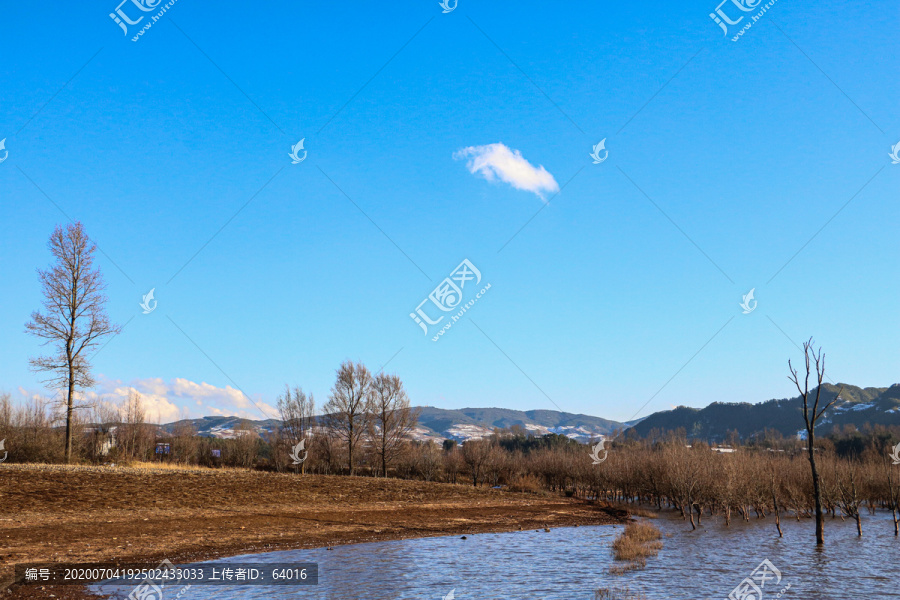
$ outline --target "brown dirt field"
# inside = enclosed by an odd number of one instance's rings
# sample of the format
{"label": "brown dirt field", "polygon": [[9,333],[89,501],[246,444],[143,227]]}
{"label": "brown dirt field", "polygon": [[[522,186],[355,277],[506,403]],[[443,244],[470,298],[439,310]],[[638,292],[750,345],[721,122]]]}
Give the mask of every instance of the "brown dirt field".
{"label": "brown dirt field", "polygon": [[[91,563],[113,561],[154,564],[163,558],[183,562],[248,553],[395,539],[579,525],[622,523],[626,518],[624,511],[569,498],[518,493],[460,485],[361,477],[280,474],[232,470],[199,469],[165,470],[117,467],[91,467],[6,464],[0,468],[0,589],[9,587],[15,564],[40,562]],[[79,586],[14,586],[2,598],[92,598]]]}

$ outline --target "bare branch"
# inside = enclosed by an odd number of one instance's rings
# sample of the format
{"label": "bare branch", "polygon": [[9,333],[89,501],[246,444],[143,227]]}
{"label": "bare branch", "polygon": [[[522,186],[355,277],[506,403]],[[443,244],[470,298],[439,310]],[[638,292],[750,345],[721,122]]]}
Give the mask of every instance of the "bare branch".
{"label": "bare branch", "polygon": [[48,270],[38,270],[43,296],[43,312],[34,311],[25,327],[26,331],[42,340],[42,344],[53,348],[53,354],[29,359],[33,371],[45,373],[44,381],[48,386],[66,390],[67,419],[66,436],[66,458],[71,459],[72,414],[76,388],[93,386],[92,367],[82,353],[86,350],[97,346],[104,337],[118,333],[121,329],[110,322],[104,308],[107,299],[103,294],[105,284],[99,269],[93,269],[93,254],[96,248],[87,235],[81,223],[74,223],[64,228],[57,226],[50,238],[48,246],[56,261]]}

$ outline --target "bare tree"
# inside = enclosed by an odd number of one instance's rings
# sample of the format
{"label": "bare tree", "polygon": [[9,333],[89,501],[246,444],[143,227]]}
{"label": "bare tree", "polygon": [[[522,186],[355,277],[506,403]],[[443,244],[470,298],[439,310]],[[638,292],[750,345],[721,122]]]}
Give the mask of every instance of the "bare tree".
{"label": "bare tree", "polygon": [[328,430],[318,430],[312,436],[312,443],[316,449],[315,454],[310,457],[303,465],[309,465],[308,470],[322,474],[340,473],[340,465],[344,463],[344,447],[340,440],[336,439]]}
{"label": "bare tree", "polygon": [[894,536],[900,536],[900,515],[897,514],[900,509],[900,488],[893,474],[892,465],[886,457],[882,459],[887,473],[887,485],[888,497],[894,528]]}
{"label": "bare tree", "polygon": [[860,490],[858,467],[858,459],[851,458],[843,463],[834,462],[834,474],[837,490],[837,503],[844,515],[853,518],[857,527],[858,536],[862,538],[860,507],[863,501],[863,496],[865,492]]}
{"label": "bare tree", "polygon": [[7,392],[2,392],[0,395],[0,436],[10,428],[13,418],[12,413],[11,395]]}
{"label": "bare tree", "polygon": [[372,418],[369,424],[368,433],[376,454],[380,460],[382,475],[386,477],[389,464],[402,452],[404,442],[418,421],[418,411],[410,408],[408,396],[398,375],[379,373],[372,381],[369,401]]}
{"label": "bare tree", "polygon": [[[456,484],[458,476],[463,466],[463,460],[459,449],[455,440],[444,440],[443,468],[449,483]],[[453,442],[449,445],[447,442]]]}
{"label": "bare tree", "polygon": [[119,417],[118,408],[108,400],[101,397],[91,406],[91,414],[92,430],[90,436],[90,443],[88,447],[88,458],[93,462],[98,462],[107,457],[114,448],[115,439],[114,434]]}
{"label": "bare tree", "polygon": [[11,412],[9,426],[0,433],[0,439],[7,439],[6,449],[10,455],[7,459],[19,462],[59,462],[63,456],[63,439],[56,433],[54,419],[49,405],[50,401],[43,397],[34,395],[25,399],[24,403],[15,408],[10,407]]}
{"label": "bare tree", "polygon": [[254,465],[258,456],[260,443],[260,436],[253,424],[249,420],[243,419],[234,428],[234,438],[231,448],[232,452],[230,457],[232,464],[248,469],[251,469]]}
{"label": "bare tree", "polygon": [[775,515],[775,522],[780,538],[783,537],[783,533],[781,525],[780,512],[780,508],[778,498],[780,490],[779,472],[773,461],[769,460],[771,464],[767,465],[767,469],[770,474],[770,491],[772,498],[774,517]]}
{"label": "bare tree", "polygon": [[[285,384],[285,394],[278,397],[278,408],[282,422],[280,430],[282,443],[294,447],[299,441],[308,439],[315,423],[315,400],[312,394],[307,395],[298,385],[292,389]],[[305,473],[306,460],[300,466],[300,472]]]}
{"label": "bare tree", "polygon": [[473,486],[477,487],[479,483],[482,479],[485,466],[490,457],[492,445],[490,441],[485,439],[471,439],[465,441],[462,447],[462,456],[465,463],[469,468],[470,473],[472,476]]}
{"label": "bare tree", "polygon": [[421,477],[426,481],[432,481],[436,480],[440,473],[442,468],[442,453],[439,447],[431,440],[417,443],[418,448],[415,449],[419,452],[418,466],[418,470]]}
{"label": "bare tree", "polygon": [[132,389],[129,393],[128,398],[123,400],[119,409],[119,424],[116,429],[115,436],[120,458],[146,460],[153,440],[153,436],[146,422],[146,413],[142,397],[140,393]]}
{"label": "bare tree", "polygon": [[486,477],[492,487],[497,487],[502,479],[506,479],[507,474],[511,471],[512,454],[504,450],[496,443],[492,442],[484,464],[484,470]]}
{"label": "bare tree", "polygon": [[186,411],[182,414],[182,419],[174,424],[171,441],[171,449],[174,460],[187,464],[198,464],[200,456],[200,444],[197,435],[197,431],[192,422],[188,419]]}
{"label": "bare tree", "polygon": [[93,268],[93,254],[96,248],[85,232],[81,223],[74,223],[64,228],[57,226],[50,238],[49,248],[56,261],[48,270],[38,270],[43,296],[44,312],[35,311],[26,325],[26,331],[42,339],[44,345],[52,345],[53,351],[50,355],[33,358],[29,361],[33,370],[48,373],[45,383],[54,388],[65,390],[66,420],[65,457],[67,462],[71,461],[72,450],[74,397],[77,388],[93,386],[91,367],[87,354],[103,337],[120,332],[120,328],[110,323],[104,307],[107,298],[103,295],[105,284],[99,269]]}
{"label": "bare tree", "polygon": [[[814,351],[812,337],[803,344],[805,363],[805,376],[802,385],[798,373],[789,360],[790,379],[796,386],[801,396],[803,404],[803,415],[807,436],[807,451],[812,475],[816,520],[816,537],[817,545],[824,545],[824,516],[822,498],[822,486],[816,463],[815,450],[815,428],[818,421],[840,396],[843,391],[843,387],[831,401],[822,403],[822,387],[825,371],[825,360],[821,348]],[[809,380],[812,372],[814,365],[817,383],[813,400],[809,388]]]}
{"label": "bare tree", "polygon": [[370,389],[372,378],[368,369],[360,362],[345,361],[336,372],[336,380],[331,390],[329,401],[324,406],[324,422],[331,432],[346,444],[348,469],[350,476],[354,471],[354,451],[365,431],[369,415]]}

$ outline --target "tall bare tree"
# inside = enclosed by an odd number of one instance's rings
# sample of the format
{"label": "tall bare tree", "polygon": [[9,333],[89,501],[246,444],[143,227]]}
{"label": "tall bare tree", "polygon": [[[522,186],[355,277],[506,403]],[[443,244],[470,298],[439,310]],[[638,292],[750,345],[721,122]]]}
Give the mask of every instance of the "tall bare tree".
{"label": "tall bare tree", "polygon": [[[295,386],[292,391],[289,385],[285,385],[285,394],[279,397],[277,403],[282,423],[280,430],[282,442],[292,446],[296,445],[299,441],[308,439],[315,423],[315,400],[312,394],[307,395],[300,386]],[[300,466],[301,473],[305,472],[305,460]]]}
{"label": "tall bare tree", "polygon": [[348,360],[344,362],[336,372],[336,380],[331,390],[329,400],[324,407],[324,421],[329,430],[346,444],[348,465],[348,471],[352,475],[354,471],[354,451],[366,429],[370,411],[370,396],[369,392],[372,381],[372,377],[366,366],[360,362],[354,363]]}
{"label": "tall bare tree", "polygon": [[111,323],[105,311],[106,296],[102,293],[106,286],[99,268],[94,268],[93,263],[96,247],[90,240],[81,222],[55,228],[48,245],[55,262],[48,270],[38,270],[43,296],[44,312],[35,311],[26,325],[26,331],[42,339],[44,345],[54,348],[51,354],[30,359],[30,365],[34,371],[47,373],[45,381],[50,387],[65,390],[66,422],[65,451],[66,462],[71,462],[72,448],[74,397],[78,388],[90,387],[94,383],[87,353],[105,337],[119,332],[121,328]]}
{"label": "tall bare tree", "polygon": [[393,462],[403,450],[403,445],[409,434],[418,422],[418,411],[410,408],[409,399],[399,376],[380,373],[372,379],[369,404],[372,415],[368,430],[369,436],[376,454],[380,459],[382,475],[386,477],[389,464]]}
{"label": "tall bare tree", "polygon": [[[814,350],[812,337],[803,344],[805,364],[805,377],[802,384],[798,373],[789,360],[790,379],[795,385],[802,398],[804,423],[807,434],[807,450],[812,476],[816,518],[816,539],[817,545],[824,545],[824,515],[822,497],[822,485],[816,462],[815,449],[815,428],[817,423],[827,410],[832,407],[843,391],[843,386],[831,401],[823,401],[822,394],[822,386],[825,374],[825,358],[821,348]],[[813,372],[814,367],[817,384],[812,398],[809,388],[809,379]]]}

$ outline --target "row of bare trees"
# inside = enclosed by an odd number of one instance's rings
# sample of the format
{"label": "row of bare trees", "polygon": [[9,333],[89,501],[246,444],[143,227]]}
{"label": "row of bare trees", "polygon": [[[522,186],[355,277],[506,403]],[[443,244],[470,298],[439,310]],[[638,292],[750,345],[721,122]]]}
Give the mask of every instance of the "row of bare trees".
{"label": "row of bare trees", "polygon": [[[880,508],[891,510],[895,535],[899,534],[898,527],[900,485],[897,466],[890,460],[889,448],[869,449],[859,457],[847,458],[817,450],[818,496],[806,456],[781,452],[745,450],[722,455],[696,443],[688,447],[682,439],[672,439],[652,446],[638,445],[611,452],[608,460],[586,478],[574,470],[567,473],[571,485],[584,495],[602,499],[643,503],[674,508],[696,528],[704,515],[721,517],[728,525],[736,514],[743,519],[773,517],[780,536],[782,518],[786,513],[798,518],[816,516],[818,510],[835,518],[851,518],[856,522],[858,533],[862,535],[862,513]],[[817,520],[816,535],[818,540],[823,528]]]}
{"label": "row of bare trees", "polygon": [[117,405],[102,399],[83,407],[87,411],[68,411],[68,406],[42,399],[29,400],[24,406],[12,407],[9,394],[0,395],[0,439],[7,438],[14,462],[70,462],[74,460],[109,463],[161,460],[192,464],[271,468],[281,471],[293,468],[303,473],[312,465],[321,473],[354,474],[361,463],[367,472],[387,476],[407,450],[410,435],[417,422],[418,412],[411,408],[408,395],[399,376],[380,372],[373,376],[364,364],[346,361],[337,369],[335,382],[322,416],[316,416],[315,398],[298,387],[287,387],[277,401],[280,421],[274,432],[261,433],[246,421],[235,427],[233,439],[212,441],[195,438],[197,433],[186,419],[165,430],[148,422],[142,396],[134,390]]}
{"label": "row of bare trees", "polygon": [[332,435],[342,441],[346,450],[347,472],[352,476],[355,472],[355,455],[364,440],[378,459],[382,476],[386,476],[390,465],[395,462],[417,422],[418,414],[410,405],[409,398],[399,377],[381,372],[373,376],[367,367],[360,362],[345,361],[336,371],[336,379],[330,393],[329,400],[323,408],[323,427]]}
{"label": "row of bare trees", "polygon": [[[739,447],[728,453],[675,433],[660,441],[625,440],[614,443],[607,460],[598,466],[591,460],[589,446],[558,436],[528,437],[507,431],[498,431],[488,438],[468,441],[460,446],[452,442],[440,446],[431,442],[412,442],[405,444],[392,474],[399,477],[483,486],[499,486],[515,491],[562,493],[595,501],[626,502],[675,509],[696,529],[704,518],[717,517],[729,525],[734,519],[771,518],[780,536],[783,518],[816,518],[817,500],[804,442],[784,441],[785,448]],[[853,520],[862,536],[864,515],[877,509],[891,510],[894,534],[900,533],[900,467],[890,459],[891,444],[899,440],[898,431],[892,436],[882,429],[870,433],[867,446],[861,453],[843,456],[834,449],[845,439],[836,434],[820,441],[815,450],[818,468],[822,515]],[[324,454],[311,455],[310,469],[314,472],[329,472]],[[361,463],[377,462],[377,455],[364,445]]]}
{"label": "row of bare trees", "polygon": [[[449,439],[440,444],[400,440],[387,455],[378,424],[392,422],[382,414],[371,412],[357,424],[367,433],[360,437],[353,460],[356,473],[481,486],[487,485],[537,493],[562,493],[596,501],[627,502],[674,508],[696,528],[705,517],[716,516],[728,524],[733,520],[772,517],[780,534],[782,518],[816,517],[816,494],[804,441],[785,439],[732,448],[726,454],[676,432],[641,440],[625,438],[612,443],[608,457],[601,465],[593,465],[588,446],[558,435],[529,436],[520,428],[499,430],[487,438],[470,440],[460,445]],[[345,437],[315,422],[315,400],[296,388],[286,390],[279,403],[285,424],[272,434],[260,434],[249,422],[236,426],[234,439],[200,438],[187,420],[161,438],[156,425],[147,425],[140,396],[135,393],[117,407],[106,406],[107,416],[101,425],[83,426],[85,434],[73,436],[75,454],[96,461],[163,460],[195,465],[291,470],[288,451],[298,438],[308,441],[303,464],[308,473],[348,474],[350,448]],[[819,438],[814,449],[819,477],[820,504],[823,515],[854,520],[861,536],[865,514],[880,508],[892,511],[895,534],[900,533],[900,468],[890,457],[892,446],[900,440],[900,432],[877,427],[863,432],[845,429]],[[35,399],[15,407],[6,393],[0,396],[0,437],[6,437],[11,461],[55,462],[64,458],[65,439],[50,406]],[[168,444],[167,455],[155,455],[154,449],[159,441]],[[117,444],[107,453],[100,452],[112,434]],[[385,394],[377,389],[370,393],[369,405]]]}
{"label": "row of bare trees", "polygon": [[0,393],[0,439],[4,439],[10,460],[20,462],[68,462],[74,457],[95,463],[109,455],[110,448],[116,448],[115,455],[134,459],[150,452],[156,439],[156,426],[146,423],[146,413],[140,395],[134,392],[117,405],[104,399],[85,407],[86,411],[74,411],[69,416],[67,405],[46,398],[34,397],[14,406],[8,393]]}

